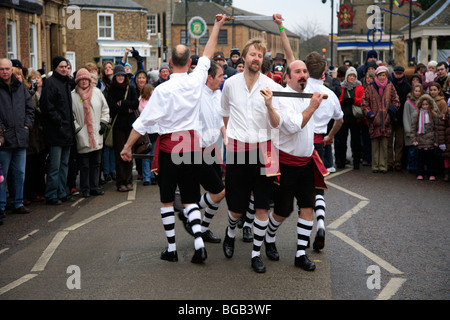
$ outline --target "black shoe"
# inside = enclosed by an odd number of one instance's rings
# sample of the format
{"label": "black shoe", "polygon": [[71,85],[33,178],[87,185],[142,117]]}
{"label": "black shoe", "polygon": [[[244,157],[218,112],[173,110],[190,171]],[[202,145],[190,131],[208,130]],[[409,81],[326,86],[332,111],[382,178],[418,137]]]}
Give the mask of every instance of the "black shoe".
{"label": "black shoe", "polygon": [[253,237],[251,228],[249,227],[243,227],[243,241],[246,242],[251,242],[253,241]]}
{"label": "black shoe", "polygon": [[237,227],[240,229],[242,229],[243,226],[245,222],[245,214],[242,214],[239,219],[237,223]]}
{"label": "black shoe", "polygon": [[279,259],[279,255],[276,247],[275,242],[271,243],[266,242],[265,238],[264,240],[266,253],[266,255],[270,260],[274,261],[278,261]]}
{"label": "black shoe", "polygon": [[206,231],[202,233],[202,238],[205,242],[214,243],[220,243],[221,241],[221,239],[213,235],[213,233],[209,230]]}
{"label": "black shoe", "polygon": [[323,228],[319,228],[316,233],[316,236],[313,245],[313,249],[316,250],[320,250],[324,248],[325,242],[325,231]]}
{"label": "black shoe", "polygon": [[295,259],[295,266],[298,267],[302,268],[304,270],[309,271],[313,271],[315,270],[315,266],[314,262],[310,261],[308,257],[305,255],[301,255],[303,256],[297,257]]}
{"label": "black shoe", "polygon": [[82,196],[83,198],[87,198],[90,197],[90,192],[86,190],[84,191],[82,191]]}
{"label": "black shoe", "polygon": [[198,264],[202,263],[206,260],[207,256],[207,253],[205,248],[204,247],[197,250],[195,250],[194,254],[191,260],[192,263],[196,263]]}
{"label": "black shoe", "polygon": [[105,176],[104,174],[104,181],[107,182],[111,181],[112,179],[112,178],[110,174],[106,174]]}
{"label": "black shoe", "polygon": [[13,213],[18,214],[27,214],[31,212],[31,211],[24,207],[25,206],[21,206],[19,207],[14,209],[13,212]]}
{"label": "black shoe", "polygon": [[178,214],[179,219],[182,221],[185,229],[191,236],[194,236],[192,229],[188,220],[184,215],[183,211],[179,211]]}
{"label": "black shoe", "polygon": [[162,252],[160,257],[163,261],[164,260],[171,262],[175,262],[179,260],[178,259],[177,251],[173,251],[169,252],[166,248],[166,250]]}
{"label": "black shoe", "polygon": [[150,183],[149,181],[144,181],[143,184],[143,186],[147,186],[151,184]]}
{"label": "black shoe", "polygon": [[260,256],[256,256],[251,259],[251,265],[254,271],[258,273],[262,273],[266,272],[266,269],[264,264],[262,261]]}
{"label": "black shoe", "polygon": [[232,258],[232,257],[234,253],[234,248],[235,238],[231,238],[229,237],[227,232],[228,228],[226,229],[225,238],[223,244],[223,249],[224,253],[227,258]]}
{"label": "black shoe", "polygon": [[116,173],[112,173],[110,174],[112,179],[113,180],[115,181],[116,179]]}
{"label": "black shoe", "polygon": [[74,197],[70,196],[66,196],[62,198],[60,198],[61,202],[72,202],[76,201]]}
{"label": "black shoe", "polygon": [[150,181],[151,181],[151,185],[157,185],[157,179],[155,178],[151,178]]}
{"label": "black shoe", "polygon": [[98,189],[93,189],[95,190],[90,190],[90,195],[94,196],[103,195],[104,195],[105,191],[104,193],[104,190]]}
{"label": "black shoe", "polygon": [[61,200],[57,199],[47,199],[46,202],[47,205],[61,205]]}

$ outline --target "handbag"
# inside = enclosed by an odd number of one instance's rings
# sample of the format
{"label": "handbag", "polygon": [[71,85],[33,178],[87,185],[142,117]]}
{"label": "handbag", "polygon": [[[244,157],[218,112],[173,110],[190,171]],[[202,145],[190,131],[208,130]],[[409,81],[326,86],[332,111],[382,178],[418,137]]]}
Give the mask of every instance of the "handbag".
{"label": "handbag", "polygon": [[[148,133],[146,133],[140,137],[136,142],[134,145],[134,150],[135,154],[147,154],[152,151],[152,144],[149,136]],[[140,114],[138,110],[135,110],[135,114],[138,118]]]}
{"label": "handbag", "polygon": [[[352,113],[355,118],[358,119],[364,118],[364,114],[361,107],[356,105],[352,104]],[[346,91],[349,97],[350,99],[351,97],[351,96],[348,90]]]}
{"label": "handbag", "polygon": [[108,147],[113,147],[113,127],[117,118],[117,114],[114,118],[114,119],[112,124],[108,124],[105,130],[104,137],[104,145]]}

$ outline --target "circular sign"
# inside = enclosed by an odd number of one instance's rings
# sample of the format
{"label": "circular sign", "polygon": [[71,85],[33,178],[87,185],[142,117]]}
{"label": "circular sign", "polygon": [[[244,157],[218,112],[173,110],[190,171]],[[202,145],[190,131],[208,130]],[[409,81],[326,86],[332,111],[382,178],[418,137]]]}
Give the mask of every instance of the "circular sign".
{"label": "circular sign", "polygon": [[207,25],[204,19],[198,16],[196,16],[190,19],[188,26],[190,35],[195,39],[199,39],[204,36],[207,30]]}

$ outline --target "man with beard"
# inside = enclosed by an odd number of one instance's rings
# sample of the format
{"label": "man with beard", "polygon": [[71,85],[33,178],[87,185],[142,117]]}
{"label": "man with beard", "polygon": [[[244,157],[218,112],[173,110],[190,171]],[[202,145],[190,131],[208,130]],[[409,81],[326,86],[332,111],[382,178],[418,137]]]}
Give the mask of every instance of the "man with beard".
{"label": "man with beard", "polygon": [[[262,39],[252,39],[247,42],[242,52],[242,57],[245,63],[244,72],[233,76],[226,81],[222,93],[222,109],[221,113],[224,118],[228,140],[227,149],[226,180],[226,199],[229,210],[228,215],[229,224],[226,230],[223,246],[225,256],[230,259],[233,255],[236,232],[236,225],[241,215],[246,213],[250,197],[253,190],[255,214],[253,246],[251,264],[254,271],[261,273],[265,272],[266,268],[260,257],[260,251],[268,222],[269,201],[272,188],[273,176],[277,174],[278,161],[272,158],[277,155],[272,150],[271,137],[271,129],[280,127],[281,122],[277,99],[272,99],[272,91],[281,90],[281,86],[260,72],[262,63],[266,52],[266,45]],[[277,165],[269,167],[269,162]]]}
{"label": "man with beard", "polygon": [[[274,210],[269,217],[269,223],[265,239],[266,254],[270,260],[280,260],[275,244],[276,232],[280,225],[293,212],[293,200],[295,196],[300,209],[297,224],[297,250],[294,265],[308,271],[315,270],[315,264],[308,259],[305,250],[307,246],[313,225],[313,208],[315,204],[315,168],[321,168],[321,186],[324,186],[323,175],[326,170],[317,153],[314,149],[314,122],[312,116],[322,102],[323,96],[315,91],[311,100],[286,98],[280,98],[279,102],[283,124],[280,126],[279,141],[280,176],[279,185],[275,187],[274,196],[275,205]],[[287,85],[282,91],[289,92],[304,92],[308,75],[308,71],[304,62],[297,60],[288,66],[286,75]]]}

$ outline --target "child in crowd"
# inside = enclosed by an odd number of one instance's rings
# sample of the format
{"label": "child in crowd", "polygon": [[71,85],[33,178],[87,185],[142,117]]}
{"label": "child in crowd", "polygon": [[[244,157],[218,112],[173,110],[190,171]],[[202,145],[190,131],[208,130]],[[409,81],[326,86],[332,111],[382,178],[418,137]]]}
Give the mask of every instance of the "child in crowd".
{"label": "child in crowd", "polygon": [[433,98],[429,94],[424,94],[418,99],[417,104],[418,112],[412,120],[410,138],[411,136],[412,143],[418,150],[418,161],[417,180],[424,180],[425,166],[429,180],[432,181],[436,180],[435,173],[434,148],[438,146],[438,123],[439,119],[438,115],[438,111],[435,107]]}
{"label": "child in crowd", "polygon": [[444,181],[450,181],[450,98],[447,103],[447,112],[439,120],[438,135],[438,139],[439,147],[442,151],[442,156],[444,160]]}
{"label": "child in crowd", "polygon": [[447,104],[444,98],[444,95],[440,84],[436,82],[429,86],[429,94],[434,100],[439,110],[439,114],[442,115],[446,113],[447,111]]}
{"label": "child in crowd", "polygon": [[[153,173],[151,173],[152,160],[150,159],[143,159],[142,161],[142,165],[143,185],[147,186],[151,183],[149,182],[152,181],[152,184],[156,184],[155,182],[156,180]],[[141,90],[141,94],[139,98],[139,112],[142,113],[142,112],[146,106],[149,100],[154,88],[151,84],[145,84]],[[152,150],[149,154],[149,155],[153,155],[153,148]],[[151,141],[154,146],[155,142],[156,141]]]}
{"label": "child in crowd", "polygon": [[408,165],[407,168],[409,172],[416,173],[417,169],[417,163],[418,155],[416,147],[412,144],[411,137],[411,127],[412,121],[417,114],[418,108],[416,105],[417,101],[424,93],[422,85],[419,83],[415,83],[417,84],[412,85],[412,90],[408,95],[404,107],[403,116],[404,132],[405,146],[407,149],[407,161]]}

